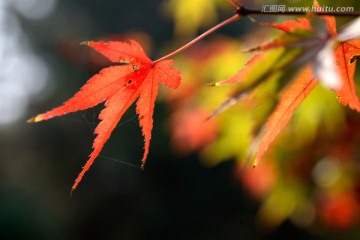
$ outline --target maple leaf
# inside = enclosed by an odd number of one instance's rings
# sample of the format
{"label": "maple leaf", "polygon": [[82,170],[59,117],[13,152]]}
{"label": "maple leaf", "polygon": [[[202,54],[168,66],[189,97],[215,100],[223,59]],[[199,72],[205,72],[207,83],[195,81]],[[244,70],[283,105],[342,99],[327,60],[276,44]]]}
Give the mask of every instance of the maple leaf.
{"label": "maple leaf", "polygon": [[296,78],[295,80],[284,93],[281,98],[273,113],[269,118],[262,136],[258,147],[258,151],[256,155],[254,164],[255,166],[259,162],[263,155],[267,150],[269,146],[274,140],[279,133],[287,124],[290,120],[293,113],[297,108],[309,94],[316,85],[317,83],[311,72],[310,68],[305,68]]}
{"label": "maple leaf", "polygon": [[[283,65],[279,66],[278,62],[283,58],[288,58],[293,61],[292,66],[306,67],[301,73],[296,76],[280,99],[278,104],[268,119],[265,129],[259,135],[255,142],[258,142],[254,165],[257,165],[263,155],[279,133],[287,124],[290,120],[293,113],[308,95],[320,80],[327,85],[331,87],[337,93],[339,100],[344,106],[349,105],[350,108],[360,111],[360,103],[356,94],[354,79],[355,64],[360,54],[360,40],[353,40],[360,35],[358,29],[360,19],[356,20],[337,35],[335,18],[331,16],[325,16],[321,18],[326,22],[324,26],[327,30],[328,38],[324,38],[323,33],[316,33],[311,34],[312,28],[309,20],[305,18],[301,18],[297,20],[289,20],[282,23],[260,23],[253,19],[253,21],[263,25],[279,29],[287,34],[281,35],[275,39],[260,46],[249,50],[266,50],[283,49],[287,52],[293,49],[299,48],[303,48],[303,52],[299,55],[288,53],[283,55],[279,54],[280,58],[267,51],[256,55],[248,61],[247,66],[239,71],[236,75],[226,80],[213,84],[213,86],[218,86],[235,83],[239,84],[237,95],[231,98],[214,111],[213,116],[240,99],[242,95],[258,85],[250,83],[262,82],[279,69],[281,71]],[[313,63],[314,72],[312,74],[308,63]],[[267,74],[262,74],[269,68],[273,70],[267,72]],[[279,77],[278,81],[284,78]],[[281,86],[287,86],[282,83]],[[254,154],[250,151],[250,155]]]}
{"label": "maple leaf", "polygon": [[[258,163],[269,146],[274,140],[279,133],[288,123],[293,113],[315,86],[317,82],[310,70],[306,68],[290,87],[281,99],[274,112],[270,116],[259,144],[258,151],[256,155],[254,166]],[[334,89],[338,96],[339,100],[344,106],[349,105],[350,108],[360,111],[360,103],[356,94],[354,79],[355,63],[354,58],[360,54],[360,40],[351,40],[340,42],[334,53],[337,67],[340,72],[341,80],[341,87]],[[329,34],[333,37],[337,36],[335,17],[330,16],[322,17],[326,22]],[[305,20],[302,20],[297,23],[301,22],[304,26],[297,25],[290,21],[285,22],[284,25],[289,24],[292,26],[308,28]],[[281,24],[269,25],[270,26],[287,31],[286,27],[282,27]],[[327,59],[320,59],[320,61],[324,61]]]}
{"label": "maple leaf", "polygon": [[[356,61],[353,61],[353,57],[360,55],[360,40],[352,40],[346,41],[346,40],[341,42],[335,51],[336,64],[339,66],[340,74],[342,77],[342,86],[336,92],[338,96],[339,102],[345,106],[348,105],[352,109],[356,110],[360,113],[360,102],[358,98],[356,93],[356,89],[354,80],[354,76],[356,65]],[[331,16],[323,17],[327,23],[328,28],[331,35],[335,37],[337,35],[336,26],[336,22],[335,18]]]}
{"label": "maple leaf", "polygon": [[274,24],[259,22],[251,18],[251,20],[262,25],[272,27],[280,30],[287,33],[293,32],[297,30],[302,29],[311,30],[311,26],[309,20],[306,18],[300,18],[296,20],[287,20],[282,23],[274,23]]}
{"label": "maple leaf", "polygon": [[[280,131],[284,128],[289,121],[293,113],[315,86],[318,83],[307,68],[295,81],[281,99],[273,114],[270,116],[267,124],[259,144],[258,151],[256,155],[254,165],[256,165]],[[350,108],[360,111],[360,103],[356,94],[354,79],[355,65],[353,58],[360,54],[360,40],[351,40],[347,41],[341,42],[335,51],[336,64],[338,67],[342,81],[342,85],[339,89],[335,89],[340,101],[344,106],[349,105]],[[337,37],[335,17],[326,16],[328,17],[323,17],[326,21],[329,34],[333,37]],[[285,28],[279,28],[277,23],[274,27],[282,30]],[[324,62],[326,59],[322,59]]]}
{"label": "maple leaf", "polygon": [[130,43],[113,41],[109,43],[88,41],[82,44],[90,46],[113,62],[125,64],[123,65],[112,66],[104,69],[94,76],[71,98],[58,107],[28,120],[30,122],[37,122],[59,116],[69,113],[90,108],[105,101],[105,107],[99,115],[100,122],[95,129],[94,133],[97,135],[93,143],[93,151],[76,180],[71,190],[75,190],[85,173],[90,167],[101,151],[104,145],[117,125],[123,115],[137,98],[136,111],[139,117],[139,121],[145,141],[142,162],[142,167],[145,164],[148,153],[153,123],[152,115],[153,115],[155,99],[158,93],[159,80],[166,86],[170,88],[176,88],[179,86],[181,79],[179,70],[171,66],[173,62],[172,60],[166,60],[154,62],[149,59],[141,47],[136,41],[130,40]]}
{"label": "maple leaf", "polygon": [[[354,59],[360,55],[360,40],[358,39],[353,40],[351,36],[346,37],[341,35],[354,35],[355,31],[359,36],[359,31],[354,29],[356,24],[357,29],[359,24],[359,18],[354,21],[356,23],[349,26],[352,29],[346,29],[338,35],[336,27],[336,21],[334,16],[324,16],[320,18],[325,19],[327,30],[331,37],[335,38],[339,43],[335,50],[335,58],[337,69],[332,69],[332,71],[336,70],[340,71],[340,77],[342,78],[341,87],[335,88],[334,89],[338,96],[340,103],[344,105],[344,106],[349,105],[350,108],[355,110],[360,111],[360,102],[356,94],[356,90],[354,80],[354,74],[356,66],[356,63]],[[296,20],[289,20],[282,23],[273,24],[261,23],[263,25],[269,26],[283,31],[288,33],[301,29],[311,30],[310,20],[303,18]],[[320,56],[318,60],[319,62],[326,63],[328,59],[324,59],[324,57]],[[315,1],[313,6],[320,7],[319,2]],[[264,49],[265,51],[265,47],[275,45],[273,44],[265,44]],[[332,51],[331,46],[329,46],[329,55]],[[352,32],[352,34],[344,34],[345,30],[347,32]],[[330,79],[334,74],[327,74]],[[331,58],[332,56],[327,55],[327,58]],[[327,69],[328,72],[331,69]],[[326,54],[318,54],[322,55]]]}

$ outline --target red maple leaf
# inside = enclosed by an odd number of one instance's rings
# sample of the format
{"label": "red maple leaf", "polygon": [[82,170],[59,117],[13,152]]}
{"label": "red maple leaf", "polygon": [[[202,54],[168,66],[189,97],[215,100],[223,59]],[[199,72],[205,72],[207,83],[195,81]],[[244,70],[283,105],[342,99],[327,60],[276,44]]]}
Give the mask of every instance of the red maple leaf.
{"label": "red maple leaf", "polygon": [[104,69],[94,76],[71,98],[58,107],[37,116],[29,120],[29,122],[37,122],[59,116],[69,113],[90,108],[105,101],[105,107],[101,112],[99,116],[100,122],[94,131],[97,135],[93,143],[93,150],[88,161],[87,161],[72,187],[74,191],[84,175],[100,152],[123,115],[137,98],[136,111],[139,117],[139,121],[145,141],[144,152],[142,160],[142,167],[145,164],[148,153],[153,123],[152,115],[153,115],[155,99],[158,93],[159,80],[166,86],[170,88],[178,88],[181,79],[179,70],[171,66],[173,62],[172,60],[166,60],[153,62],[148,58],[139,44],[135,41],[130,40],[130,43],[120,42],[84,42],[84,45],[90,46],[113,62],[125,64],[109,67]]}

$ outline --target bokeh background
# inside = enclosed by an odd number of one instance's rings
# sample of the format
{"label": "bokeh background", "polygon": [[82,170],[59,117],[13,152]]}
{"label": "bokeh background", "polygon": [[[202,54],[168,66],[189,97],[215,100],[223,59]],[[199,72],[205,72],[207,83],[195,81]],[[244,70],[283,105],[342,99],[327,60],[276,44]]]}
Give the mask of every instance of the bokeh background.
{"label": "bokeh background", "polygon": [[[177,67],[182,71],[183,83],[177,91],[161,89],[154,116],[155,123],[148,162],[143,172],[139,166],[144,145],[133,106],[126,114],[103,150],[70,199],[70,188],[90,153],[98,114],[102,106],[36,124],[27,124],[25,120],[60,104],[75,93],[91,76],[111,63],[80,43],[86,40],[125,40],[131,38],[140,42],[151,57],[155,59],[175,49],[220,20],[232,15],[233,8],[226,0],[104,0],[0,0],[0,239],[262,239],[360,239],[359,220],[360,198],[359,132],[360,115],[337,103],[335,94],[319,86],[301,106],[286,129],[257,168],[244,170],[241,166],[252,141],[252,128],[266,118],[267,104],[273,95],[260,91],[255,101],[238,104],[211,121],[204,122],[205,118],[228,97],[232,87],[210,88],[206,84],[222,80],[236,73],[252,55],[242,54],[242,50],[275,36],[278,32],[258,26],[247,19],[243,19],[222,29],[175,58]],[[311,6],[311,1],[241,1],[246,5],[259,8],[264,4],[286,4],[293,6]],[[359,2],[350,1],[320,1],[321,5],[353,6],[359,11]],[[272,17],[258,17],[264,21],[281,21]],[[339,26],[351,19],[339,19]]]}

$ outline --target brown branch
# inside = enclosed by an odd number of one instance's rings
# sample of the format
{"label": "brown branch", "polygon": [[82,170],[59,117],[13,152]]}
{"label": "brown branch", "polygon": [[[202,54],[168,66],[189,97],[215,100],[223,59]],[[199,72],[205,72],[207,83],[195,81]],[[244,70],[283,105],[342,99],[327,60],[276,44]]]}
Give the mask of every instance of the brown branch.
{"label": "brown branch", "polygon": [[266,9],[250,9],[245,7],[238,4],[233,0],[229,0],[231,4],[233,4],[236,8],[235,15],[221,22],[181,47],[167,55],[160,58],[154,61],[153,60],[153,65],[160,61],[167,59],[183,51],[202,39],[220,28],[245,16],[252,15],[290,15],[288,16],[295,15],[305,15],[311,13],[320,16],[328,15],[332,16],[345,17],[360,17],[360,12],[319,12],[313,11],[315,12],[303,11],[263,11]]}

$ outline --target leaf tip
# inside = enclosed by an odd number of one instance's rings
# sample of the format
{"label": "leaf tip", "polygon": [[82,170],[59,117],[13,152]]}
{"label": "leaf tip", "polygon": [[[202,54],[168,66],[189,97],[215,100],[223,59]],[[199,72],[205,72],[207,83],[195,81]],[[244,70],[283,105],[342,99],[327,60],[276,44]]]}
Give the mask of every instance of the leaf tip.
{"label": "leaf tip", "polygon": [[92,41],[84,41],[79,44],[81,45],[90,46],[91,42]]}
{"label": "leaf tip", "polygon": [[79,181],[78,179],[79,177],[75,180],[75,182],[71,188],[70,194],[70,198],[73,194],[73,193],[76,189],[78,185]]}
{"label": "leaf tip", "polygon": [[221,82],[214,82],[216,83],[212,83],[206,84],[206,86],[213,87],[217,87],[222,86]]}
{"label": "leaf tip", "polygon": [[146,158],[143,158],[141,161],[141,170],[144,171],[146,160]]}
{"label": "leaf tip", "polygon": [[41,115],[37,115],[37,116],[31,118],[26,121],[28,123],[33,123],[38,122],[44,120],[39,116]]}
{"label": "leaf tip", "polygon": [[258,164],[259,161],[257,157],[254,161],[253,166],[253,168],[256,168]]}
{"label": "leaf tip", "polygon": [[72,197],[73,193],[73,191],[76,189],[72,187],[70,193],[70,199]]}
{"label": "leaf tip", "polygon": [[254,47],[247,49],[243,50],[242,53],[249,53],[257,51],[261,51],[262,49],[262,47],[260,46],[256,46],[258,47]]}

